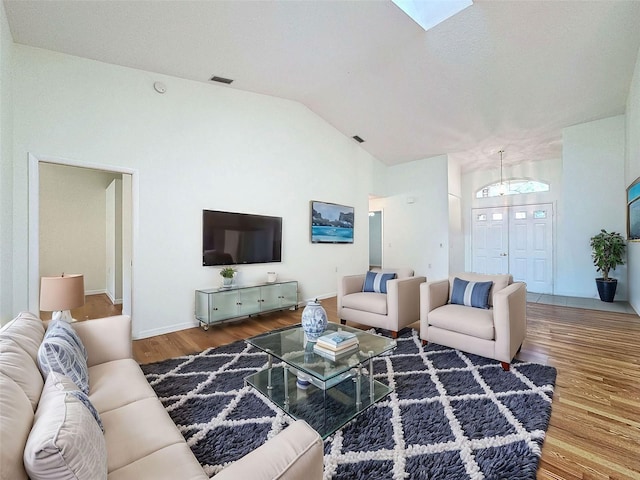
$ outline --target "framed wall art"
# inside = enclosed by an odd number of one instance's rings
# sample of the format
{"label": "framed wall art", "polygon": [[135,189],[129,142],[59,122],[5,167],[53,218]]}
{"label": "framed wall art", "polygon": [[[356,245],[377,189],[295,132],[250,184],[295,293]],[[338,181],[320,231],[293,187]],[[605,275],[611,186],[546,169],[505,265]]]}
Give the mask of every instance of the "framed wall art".
{"label": "framed wall art", "polygon": [[317,243],[346,244],[350,244],[354,242],[354,208],[348,206],[318,201],[310,201],[311,217],[310,221],[311,227],[311,243]]}

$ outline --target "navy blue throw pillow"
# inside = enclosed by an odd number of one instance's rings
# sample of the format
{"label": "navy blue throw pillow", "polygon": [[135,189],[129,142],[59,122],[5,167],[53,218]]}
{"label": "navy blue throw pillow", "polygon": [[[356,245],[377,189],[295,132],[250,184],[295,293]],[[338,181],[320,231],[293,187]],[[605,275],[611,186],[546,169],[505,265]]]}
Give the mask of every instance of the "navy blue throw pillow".
{"label": "navy blue throw pillow", "polygon": [[384,273],[368,271],[366,274],[366,276],[363,287],[363,292],[387,293],[387,281],[392,280],[396,278],[396,273]]}
{"label": "navy blue throw pillow", "polygon": [[468,306],[485,309],[489,309],[489,293],[493,283],[492,281],[484,282],[476,282],[466,281],[455,277],[454,279],[451,297],[451,304],[456,304]]}

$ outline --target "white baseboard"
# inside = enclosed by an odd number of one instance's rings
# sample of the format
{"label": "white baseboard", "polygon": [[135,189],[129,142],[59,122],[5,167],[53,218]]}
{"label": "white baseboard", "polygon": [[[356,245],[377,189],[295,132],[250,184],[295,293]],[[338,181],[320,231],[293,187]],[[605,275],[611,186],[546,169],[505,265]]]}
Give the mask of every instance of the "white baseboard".
{"label": "white baseboard", "polygon": [[185,322],[164,327],[157,328],[153,329],[144,330],[139,332],[135,332],[135,328],[132,336],[135,341],[141,339],[174,332],[199,326],[199,323],[195,319],[191,322]]}
{"label": "white baseboard", "polygon": [[112,296],[107,290],[105,293],[113,305],[118,305],[123,303],[123,301],[120,297],[120,299],[114,298]]}
{"label": "white baseboard", "polygon": [[307,302],[313,301],[317,299],[319,300],[328,299],[326,298],[336,297],[337,293],[336,292],[332,292],[332,293],[323,294],[319,295],[313,297],[299,302],[299,306],[303,307],[306,306]]}
{"label": "white baseboard", "polygon": [[106,294],[107,293],[106,290],[102,289],[103,290],[85,290],[85,296],[90,295]]}

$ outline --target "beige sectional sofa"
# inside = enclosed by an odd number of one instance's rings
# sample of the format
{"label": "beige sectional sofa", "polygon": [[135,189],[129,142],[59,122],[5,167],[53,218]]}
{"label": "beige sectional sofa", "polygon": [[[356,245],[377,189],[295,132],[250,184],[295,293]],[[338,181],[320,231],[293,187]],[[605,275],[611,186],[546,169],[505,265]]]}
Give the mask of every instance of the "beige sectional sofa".
{"label": "beige sectional sofa", "polygon": [[[195,480],[208,478],[136,363],[132,358],[131,323],[129,316],[116,316],[74,323],[73,327],[88,352],[87,362],[89,374],[89,399],[99,414],[104,427],[104,444],[106,448],[106,472],[109,480],[147,479],[162,480]],[[37,410],[45,382],[37,364],[37,352],[45,334],[45,324],[33,314],[23,313],[0,329],[0,479],[17,480],[29,478],[23,460],[25,449],[35,421],[43,414]],[[322,477],[323,448],[320,436],[304,422],[297,421],[259,448],[215,475],[215,479],[292,479],[297,478],[318,479]],[[102,478],[102,473],[88,478]],[[47,478],[70,478],[54,475]]]}

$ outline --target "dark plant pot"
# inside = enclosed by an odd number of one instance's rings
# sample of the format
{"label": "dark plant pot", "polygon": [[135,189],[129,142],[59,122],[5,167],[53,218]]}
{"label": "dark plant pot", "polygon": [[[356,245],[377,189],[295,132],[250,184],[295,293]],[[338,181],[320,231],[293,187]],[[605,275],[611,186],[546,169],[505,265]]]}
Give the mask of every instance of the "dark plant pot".
{"label": "dark plant pot", "polygon": [[598,291],[601,301],[608,302],[613,302],[617,286],[617,279],[609,279],[608,281],[604,281],[603,278],[596,278],[596,282]]}

